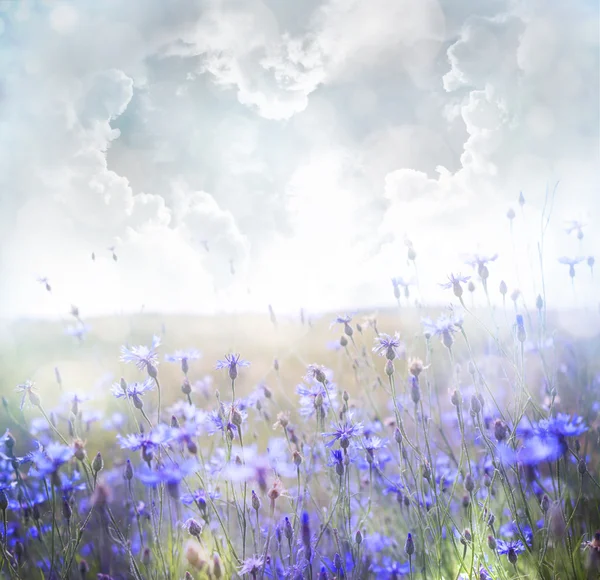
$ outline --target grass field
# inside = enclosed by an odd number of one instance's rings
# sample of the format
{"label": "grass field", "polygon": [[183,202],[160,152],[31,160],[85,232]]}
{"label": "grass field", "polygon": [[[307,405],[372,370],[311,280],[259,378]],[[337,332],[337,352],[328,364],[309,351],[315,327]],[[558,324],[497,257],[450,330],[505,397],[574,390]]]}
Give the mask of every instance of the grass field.
{"label": "grass field", "polygon": [[[404,308],[354,314],[350,321],[331,325],[332,315],[309,319],[256,315],[215,317],[140,315],[75,321],[88,330],[80,337],[65,332],[66,322],[15,322],[5,326],[0,351],[5,456],[4,488],[9,535],[3,553],[2,572],[16,578],[86,578],[93,572],[117,578],[228,578],[237,576],[288,578],[444,578],[595,577],[595,529],[600,525],[596,422],[599,381],[598,336],[573,337],[578,313],[527,312],[522,320],[508,307],[461,312]],[[238,351],[251,365],[236,367],[233,382],[228,370],[216,370],[216,361]],[[165,360],[165,354],[192,349],[201,351],[201,357],[189,354],[188,368]],[[156,351],[122,350],[122,346],[150,345],[155,334],[161,339]],[[131,440],[157,435],[164,440],[132,445]],[[16,483],[10,468],[11,457],[20,457]],[[116,397],[122,377],[129,395]],[[127,351],[143,370],[121,359]],[[14,389],[30,379],[36,388]],[[134,469],[134,479],[123,478],[130,464]]]}

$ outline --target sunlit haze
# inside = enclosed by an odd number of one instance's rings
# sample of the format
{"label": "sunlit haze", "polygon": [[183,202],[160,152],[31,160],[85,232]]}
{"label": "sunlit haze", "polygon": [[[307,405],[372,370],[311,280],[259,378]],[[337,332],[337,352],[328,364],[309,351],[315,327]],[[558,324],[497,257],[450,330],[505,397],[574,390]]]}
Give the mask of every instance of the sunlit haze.
{"label": "sunlit haze", "polygon": [[[86,316],[131,312],[224,312],[265,311],[270,303],[276,312],[319,311],[395,305],[392,277],[413,281],[407,303],[445,303],[452,293],[439,287],[451,272],[474,276],[476,303],[487,303],[476,271],[465,263],[465,254],[499,254],[488,266],[491,301],[500,302],[499,283],[505,279],[509,294],[518,287],[531,306],[542,289],[539,245],[547,219],[541,254],[548,308],[571,308],[575,303],[597,311],[600,287],[587,260],[600,257],[599,52],[598,3],[587,0],[522,1],[439,0],[246,0],[117,0],[65,2],[0,1],[0,317],[57,317],[75,303]],[[573,281],[559,257],[580,258]],[[407,260],[408,239],[416,253],[416,261]],[[48,293],[38,277],[47,278],[52,291]],[[566,232],[572,219],[583,225]]]}

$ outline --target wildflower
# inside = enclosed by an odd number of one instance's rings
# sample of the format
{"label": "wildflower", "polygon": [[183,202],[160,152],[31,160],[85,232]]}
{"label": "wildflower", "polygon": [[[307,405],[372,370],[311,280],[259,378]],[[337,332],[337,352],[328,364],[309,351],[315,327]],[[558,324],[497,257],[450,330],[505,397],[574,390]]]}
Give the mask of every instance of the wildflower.
{"label": "wildflower", "polygon": [[31,458],[39,474],[43,476],[56,474],[60,467],[69,461],[74,456],[74,451],[71,447],[54,442],[51,442],[45,447],[40,446],[37,450],[31,453]]}
{"label": "wildflower", "polygon": [[412,537],[411,533],[408,533],[407,538],[405,544],[405,550],[406,554],[410,557],[415,552],[415,548],[414,541]]}
{"label": "wildflower", "polygon": [[152,340],[151,347],[143,346],[144,345],[131,347],[121,346],[121,361],[127,363],[134,363],[139,370],[146,370],[148,374],[151,378],[156,379],[157,375],[157,367],[159,363],[158,356],[156,350],[161,342],[161,338],[155,335]]}
{"label": "wildflower", "polygon": [[454,342],[453,335],[460,326],[460,320],[455,316],[442,315],[434,322],[427,318],[422,320],[423,326],[427,332],[429,332],[430,336],[436,335],[441,337],[442,342],[446,348],[451,349],[453,342]]}
{"label": "wildflower", "polygon": [[219,370],[227,368],[230,379],[233,381],[237,378],[238,374],[238,367],[246,367],[250,366],[250,362],[246,360],[241,359],[240,354],[225,354],[225,360],[218,360],[216,365],[216,369]]}
{"label": "wildflower", "polygon": [[578,240],[582,240],[584,236],[583,231],[583,227],[585,227],[585,224],[577,220],[572,220],[566,222],[565,230],[567,234],[571,234],[571,233],[575,232]]}
{"label": "wildflower", "polygon": [[508,542],[501,540],[496,540],[497,547],[497,551],[499,555],[507,555],[509,562],[514,565],[517,561],[519,555],[525,551],[525,546],[521,540],[513,540]]}
{"label": "wildflower", "polygon": [[168,362],[180,362],[182,371],[186,376],[189,369],[189,361],[201,359],[201,352],[195,349],[191,349],[189,350],[178,350],[174,353],[165,355],[165,360]]}
{"label": "wildflower", "polygon": [[240,576],[242,576],[245,574],[250,574],[254,580],[256,579],[263,566],[264,562],[263,556],[252,556],[245,559],[242,564],[238,569]]}
{"label": "wildflower", "polygon": [[469,276],[463,276],[459,273],[458,275],[450,274],[448,277],[449,282],[445,283],[439,285],[444,289],[448,289],[452,288],[455,296],[460,299],[462,297],[463,291],[461,284],[467,283],[471,277]]}
{"label": "wildflower", "polygon": [[521,207],[523,207],[525,203],[525,199],[523,194],[522,191],[521,191],[519,195],[518,202]]}
{"label": "wildflower", "polygon": [[155,381],[149,377],[143,382],[135,382],[127,384],[122,378],[121,383],[115,383],[111,389],[112,394],[117,398],[130,398],[133,402],[135,407],[139,409],[143,407],[141,396],[155,388]]}
{"label": "wildflower", "polygon": [[47,292],[51,292],[51,290],[52,290],[47,277],[38,277],[37,280],[38,283],[42,284],[45,288]]}
{"label": "wildflower", "polygon": [[409,287],[415,283],[412,280],[408,281],[401,277],[395,277],[391,279],[394,291],[394,295],[396,299],[399,299],[401,295],[400,288],[402,287],[404,290],[404,294],[405,298],[409,298],[410,294]]}
{"label": "wildflower", "polygon": [[352,316],[348,315],[339,315],[331,322],[330,328],[337,324],[342,324],[344,327],[344,332],[348,337],[352,337],[354,331],[350,325],[350,323],[352,320]]}
{"label": "wildflower", "polygon": [[139,471],[137,475],[144,485],[154,487],[161,484],[165,484],[170,495],[175,499],[179,499],[179,486],[182,480],[189,475],[195,472],[198,466],[195,460],[189,460],[179,464],[171,464],[163,465],[153,470],[147,468]]}
{"label": "wildflower", "polygon": [[300,406],[300,414],[305,417],[309,417],[318,412],[320,417],[323,418],[328,414],[332,404],[336,405],[337,394],[334,383],[328,382],[322,383],[312,380],[309,385],[303,384],[297,385],[296,391],[300,398],[299,402]]}
{"label": "wildflower", "polygon": [[330,466],[334,466],[336,470],[337,476],[342,477],[344,473],[344,457],[343,453],[340,449],[336,449],[331,451],[331,459]]}
{"label": "wildflower", "polygon": [[571,258],[563,256],[558,259],[561,264],[569,265],[569,275],[572,280],[575,276],[575,266],[585,260],[585,258],[580,256]]}
{"label": "wildflower", "polygon": [[351,437],[359,435],[363,432],[363,423],[353,423],[351,418],[346,420],[338,426],[334,425],[335,429],[334,431],[327,433],[323,433],[323,437],[329,437],[330,441],[325,445],[329,447],[333,446],[337,440],[343,450],[349,447]]}
{"label": "wildflower", "polygon": [[21,384],[16,387],[16,391],[23,394],[22,395],[20,406],[21,411],[24,408],[27,397],[30,403],[34,406],[40,406],[40,399],[36,392],[37,388],[35,387],[33,382],[29,380]]}
{"label": "wildflower", "polygon": [[506,296],[508,289],[506,283],[502,280],[499,285],[499,290],[500,294],[504,297]]}
{"label": "wildflower", "polygon": [[384,356],[389,360],[393,360],[400,357],[400,351],[403,347],[397,332],[392,336],[382,333],[375,338],[376,346],[372,349],[374,353],[378,354],[380,356]]}
{"label": "wildflower", "polygon": [[202,524],[193,518],[189,518],[189,519],[185,521],[182,527],[189,532],[191,536],[199,538],[202,532]]}
{"label": "wildflower", "polygon": [[496,260],[499,254],[485,255],[475,254],[466,258],[465,262],[473,268],[476,268],[479,276],[485,284],[486,281],[489,276],[489,272],[487,266],[488,263]]}

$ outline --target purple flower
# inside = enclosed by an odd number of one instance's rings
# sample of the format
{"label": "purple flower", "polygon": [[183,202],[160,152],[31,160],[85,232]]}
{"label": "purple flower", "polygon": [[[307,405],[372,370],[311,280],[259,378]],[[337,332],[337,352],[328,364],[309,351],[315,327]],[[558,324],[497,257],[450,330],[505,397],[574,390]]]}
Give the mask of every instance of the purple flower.
{"label": "purple flower", "polygon": [[241,359],[240,354],[229,354],[225,355],[225,360],[218,360],[216,365],[216,369],[219,370],[227,368],[231,380],[236,380],[238,373],[238,367],[246,367],[250,366],[250,362],[245,360]]}
{"label": "purple flower", "polygon": [[448,282],[439,285],[443,288],[448,289],[453,288],[454,292],[456,296],[461,296],[463,292],[461,285],[469,281],[472,276],[463,276],[459,273],[458,275],[450,274],[448,277]]}
{"label": "purple flower", "polygon": [[513,540],[507,542],[503,540],[496,540],[497,544],[497,551],[499,555],[506,555],[511,563],[516,563],[519,554],[523,553],[525,550],[525,546],[521,540]]}
{"label": "purple flower", "polygon": [[323,436],[331,439],[326,444],[327,447],[331,447],[338,441],[342,449],[348,449],[351,438],[360,435],[363,431],[363,427],[362,423],[353,423],[350,417],[335,427],[334,431],[327,433],[323,433]]}
{"label": "purple flower", "polygon": [[68,462],[73,456],[74,452],[72,448],[56,442],[51,442],[45,447],[40,446],[39,449],[31,453],[31,458],[37,470],[41,475],[45,476],[53,474],[57,472],[61,466]]}
{"label": "purple flower", "polygon": [[159,365],[158,355],[156,351],[161,342],[161,338],[155,335],[153,338],[150,348],[144,345],[131,347],[122,346],[120,361],[127,363],[134,363],[139,370],[146,370],[149,376],[156,379],[157,373],[156,367]]}
{"label": "purple flower", "polygon": [[401,350],[404,350],[403,346],[400,340],[398,332],[394,332],[394,336],[382,333],[375,338],[376,345],[373,347],[372,351],[380,356],[384,356],[389,360],[393,360],[401,356]]}
{"label": "purple flower", "polygon": [[175,430],[163,424],[161,424],[148,433],[130,434],[125,436],[117,435],[117,439],[120,444],[122,449],[128,449],[132,451],[143,449],[153,450],[166,443],[172,440],[176,434]]}
{"label": "purple flower", "polygon": [[198,467],[196,460],[189,460],[179,464],[171,464],[162,465],[156,469],[152,470],[148,467],[144,468],[137,472],[137,476],[145,486],[155,487],[161,484],[165,484],[171,496],[178,499],[179,495],[178,491],[181,481],[196,471]]}
{"label": "purple flower", "polygon": [[245,574],[249,574],[256,579],[258,573],[262,570],[264,560],[263,556],[252,556],[245,559],[242,564],[238,569],[239,576],[244,576]]}
{"label": "purple flower", "polygon": [[28,397],[30,402],[35,405],[39,404],[39,398],[35,391],[37,390],[33,382],[28,380],[21,384],[17,385],[16,390],[17,392],[22,393],[22,396],[20,405],[20,409],[23,410],[27,397]]}
{"label": "purple flower", "polygon": [[381,565],[374,565],[372,569],[378,579],[380,578],[384,580],[394,580],[403,576],[406,576],[410,574],[410,563],[408,562],[401,563],[387,556],[382,559]]}
{"label": "purple flower", "polygon": [[174,353],[165,355],[165,360],[168,362],[180,362],[183,373],[187,375],[189,368],[189,361],[201,359],[201,354],[199,350],[193,349],[187,350],[178,350]]}
{"label": "purple flower", "polygon": [[117,398],[123,398],[127,397],[135,400],[145,393],[154,389],[155,383],[153,379],[148,378],[143,382],[139,382],[127,383],[125,392],[123,389],[121,383],[117,383],[112,386],[111,389],[112,394]]}
{"label": "purple flower", "polygon": [[585,257],[579,256],[571,258],[564,256],[558,259],[559,263],[564,264],[569,266],[569,276],[574,279],[575,276],[575,266],[585,260]]}

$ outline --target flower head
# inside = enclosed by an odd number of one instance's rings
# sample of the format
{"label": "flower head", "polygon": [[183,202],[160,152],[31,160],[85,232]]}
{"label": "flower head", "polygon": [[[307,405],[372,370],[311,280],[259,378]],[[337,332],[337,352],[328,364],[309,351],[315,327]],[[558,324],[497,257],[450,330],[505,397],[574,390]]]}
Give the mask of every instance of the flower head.
{"label": "flower head", "polygon": [[353,423],[351,418],[346,420],[338,425],[334,425],[335,428],[333,432],[323,433],[324,437],[330,438],[330,441],[326,443],[326,447],[331,447],[338,441],[342,449],[348,449],[351,438],[362,434],[364,428],[362,423]]}
{"label": "flower head", "polygon": [[229,377],[233,380],[237,379],[238,371],[238,367],[246,367],[250,366],[250,362],[246,360],[241,359],[241,355],[236,353],[237,354],[226,354],[224,360],[218,360],[216,366],[216,370],[228,369]]}
{"label": "flower head", "polygon": [[157,373],[156,367],[159,365],[158,355],[156,351],[161,342],[161,338],[155,335],[153,339],[150,347],[141,345],[132,347],[122,346],[121,349],[121,361],[127,363],[134,363],[139,370],[146,370],[149,376],[156,379]]}
{"label": "flower head", "polygon": [[375,345],[372,350],[380,356],[385,356],[389,361],[400,357],[401,351],[403,347],[397,332],[392,336],[382,333],[375,338]]}

